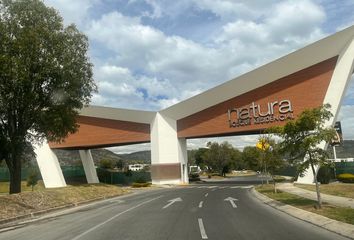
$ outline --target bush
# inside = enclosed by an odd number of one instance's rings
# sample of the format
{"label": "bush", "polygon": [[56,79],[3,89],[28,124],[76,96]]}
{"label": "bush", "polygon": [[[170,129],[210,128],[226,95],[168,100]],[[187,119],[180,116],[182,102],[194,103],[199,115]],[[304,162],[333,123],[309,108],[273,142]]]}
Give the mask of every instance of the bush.
{"label": "bush", "polygon": [[286,178],[281,176],[274,176],[274,181],[277,182],[277,183],[286,181]]}
{"label": "bush", "polygon": [[354,183],[354,174],[348,173],[345,173],[337,175],[337,179],[342,182],[345,183]]}
{"label": "bush", "polygon": [[32,170],[28,176],[27,180],[27,184],[28,188],[30,186],[32,187],[32,191],[34,190],[34,186],[37,185],[39,178],[39,172],[36,170]]}
{"label": "bush", "polygon": [[322,166],[318,171],[317,177],[317,181],[321,183],[322,184],[328,184],[333,177],[334,179],[333,172],[333,168],[332,168],[328,166]]}
{"label": "bush", "polygon": [[148,182],[142,183],[135,182],[133,183],[132,184],[133,189],[134,188],[148,187],[152,184],[150,183],[146,183]]}

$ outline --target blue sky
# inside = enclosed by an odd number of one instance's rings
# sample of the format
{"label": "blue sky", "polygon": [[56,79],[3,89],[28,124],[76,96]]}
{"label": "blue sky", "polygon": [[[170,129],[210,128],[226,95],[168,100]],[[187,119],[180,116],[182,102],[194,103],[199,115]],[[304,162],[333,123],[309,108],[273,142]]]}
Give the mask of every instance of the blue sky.
{"label": "blue sky", "polygon": [[[146,0],[44,0],[46,4],[57,9],[63,17],[66,24],[73,23],[90,38],[90,56],[94,66],[94,77],[97,83],[99,92],[93,96],[92,103],[98,105],[149,110],[159,110],[224,82],[335,32],[354,24],[354,0],[293,0],[289,1],[279,0]],[[352,80],[343,103],[339,117],[342,121],[345,139],[354,139],[354,84]],[[239,148],[254,143],[257,136],[244,136],[242,137],[211,139],[218,141],[228,140]],[[149,144],[135,146],[116,148],[117,151],[131,151],[149,149]],[[187,141],[190,148],[201,146],[210,139]]]}

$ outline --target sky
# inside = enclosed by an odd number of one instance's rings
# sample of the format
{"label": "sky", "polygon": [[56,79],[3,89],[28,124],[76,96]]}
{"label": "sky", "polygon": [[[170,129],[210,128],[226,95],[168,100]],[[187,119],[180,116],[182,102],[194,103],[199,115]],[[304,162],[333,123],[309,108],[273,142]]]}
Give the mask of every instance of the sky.
{"label": "sky", "polygon": [[[73,23],[88,37],[90,46],[89,55],[94,67],[94,77],[99,91],[93,95],[91,104],[104,106],[156,111],[167,107],[216,86],[329,35],[354,24],[354,1],[349,0],[217,0],[113,0],[44,0],[45,4],[58,10],[66,25]],[[354,80],[352,79],[342,104],[338,119],[342,124],[344,139],[354,139]],[[204,147],[207,141],[228,141],[241,150],[245,145],[254,145],[259,136],[238,136],[221,138],[188,140],[188,148]],[[115,152],[130,152],[150,149],[149,143],[113,148]]]}

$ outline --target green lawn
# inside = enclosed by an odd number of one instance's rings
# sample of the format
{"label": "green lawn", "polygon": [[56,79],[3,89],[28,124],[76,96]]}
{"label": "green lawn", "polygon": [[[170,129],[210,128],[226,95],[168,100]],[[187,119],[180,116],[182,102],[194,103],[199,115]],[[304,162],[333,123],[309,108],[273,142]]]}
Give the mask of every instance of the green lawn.
{"label": "green lawn", "polygon": [[280,202],[308,211],[336,220],[354,225],[354,209],[350,208],[339,207],[331,205],[324,203],[322,209],[316,209],[315,206],[317,202],[312,200],[300,197],[296,195],[284,192],[279,191],[276,195],[273,191],[273,185],[263,185],[263,187],[261,186],[256,187],[256,190],[265,195]]}
{"label": "green lawn", "polygon": [[[346,197],[350,198],[354,198],[354,184],[352,183],[333,183],[329,184],[324,184],[320,185],[320,189],[321,193],[323,193],[331,195]],[[299,184],[295,184],[296,187],[298,187],[312,191],[315,191],[315,186],[313,185]]]}

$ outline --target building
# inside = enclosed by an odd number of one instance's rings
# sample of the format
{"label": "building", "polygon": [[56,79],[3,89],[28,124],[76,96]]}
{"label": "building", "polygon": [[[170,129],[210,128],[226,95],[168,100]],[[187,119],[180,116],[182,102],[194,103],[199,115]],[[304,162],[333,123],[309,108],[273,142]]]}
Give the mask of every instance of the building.
{"label": "building", "polygon": [[[187,152],[186,139],[208,137],[253,134],[258,134],[267,127],[284,124],[287,119],[294,119],[306,108],[318,107],[324,103],[330,103],[334,117],[326,124],[333,125],[337,117],[345,89],[353,72],[354,46],[353,38],[354,34],[354,27],[352,26],[271,62],[191,98],[157,112],[120,109],[95,106],[90,106],[81,110],[80,116],[77,120],[80,127],[78,132],[69,136],[62,144],[51,143],[38,147],[36,151],[38,164],[46,187],[60,187],[66,185],[57,160],[51,149],[57,148],[64,149],[79,149],[88,182],[98,182],[91,154],[89,149],[137,143],[151,142],[151,168],[152,180],[154,184],[171,184],[188,183]],[[309,184],[314,180],[310,171],[298,181]]]}

